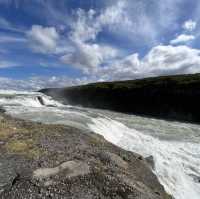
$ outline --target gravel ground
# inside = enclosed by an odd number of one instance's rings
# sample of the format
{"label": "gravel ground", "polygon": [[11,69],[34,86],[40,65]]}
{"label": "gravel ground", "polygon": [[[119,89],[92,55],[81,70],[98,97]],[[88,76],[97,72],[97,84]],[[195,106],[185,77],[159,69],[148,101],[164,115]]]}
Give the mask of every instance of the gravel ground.
{"label": "gravel ground", "polygon": [[37,199],[41,198],[45,199],[49,198],[58,199],[129,199],[168,199],[173,198],[168,195],[151,170],[153,163],[152,157],[147,161],[139,155],[121,149],[108,142],[102,137],[91,132],[84,132],[71,127],[59,125],[48,125],[20,120],[5,115],[1,109],[0,114],[0,199]]}

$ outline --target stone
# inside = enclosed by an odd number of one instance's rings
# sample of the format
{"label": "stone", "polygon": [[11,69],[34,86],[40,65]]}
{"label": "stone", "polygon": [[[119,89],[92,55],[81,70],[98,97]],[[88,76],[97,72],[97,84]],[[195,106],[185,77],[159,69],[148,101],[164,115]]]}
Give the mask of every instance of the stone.
{"label": "stone", "polygon": [[155,168],[155,164],[153,156],[148,156],[150,157],[146,157],[145,159],[149,166],[154,170]]}

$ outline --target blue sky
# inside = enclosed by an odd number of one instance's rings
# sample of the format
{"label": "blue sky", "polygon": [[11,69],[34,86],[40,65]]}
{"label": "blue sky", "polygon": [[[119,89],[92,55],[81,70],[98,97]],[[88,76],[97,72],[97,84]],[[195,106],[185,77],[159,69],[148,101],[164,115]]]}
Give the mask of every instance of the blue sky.
{"label": "blue sky", "polygon": [[74,84],[81,84],[91,82],[133,79],[151,76],[178,74],[195,73],[200,72],[200,28],[199,24],[200,20],[200,1],[196,0],[61,0],[57,1],[53,0],[0,0],[0,89],[10,88],[11,89],[37,89],[42,87],[57,86],[68,86]]}

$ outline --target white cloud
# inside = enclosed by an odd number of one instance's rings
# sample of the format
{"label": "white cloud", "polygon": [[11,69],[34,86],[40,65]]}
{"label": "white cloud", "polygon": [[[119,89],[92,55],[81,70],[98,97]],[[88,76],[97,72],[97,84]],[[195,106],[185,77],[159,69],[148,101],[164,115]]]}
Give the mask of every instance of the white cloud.
{"label": "white cloud", "polygon": [[98,22],[101,26],[105,28],[112,33],[112,35],[119,37],[124,38],[130,42],[134,42],[133,43],[137,42],[141,39],[142,39],[144,44],[149,46],[150,45],[156,42],[158,34],[158,30],[155,26],[155,20],[148,13],[148,12],[145,7],[148,3],[144,2],[143,0],[139,1],[133,1],[135,2],[124,0],[120,0],[111,6],[106,8],[104,11],[102,11],[98,18]]}
{"label": "white cloud", "polygon": [[[127,1],[117,1],[115,5],[110,6],[98,13],[91,9],[87,12],[79,9],[77,13],[77,20],[72,23],[72,30],[70,33],[70,39],[72,42],[74,49],[64,55],[61,59],[64,63],[80,68],[84,73],[98,76],[99,79],[108,80],[110,75],[115,77],[115,79],[123,79],[141,77],[148,73],[152,73],[152,66],[147,67],[148,63],[150,66],[150,57],[147,62],[147,57],[152,56],[153,50],[159,48],[153,48],[144,59],[140,60],[137,53],[122,59],[119,59],[119,51],[109,46],[102,45],[96,42],[99,33],[106,28],[114,32],[121,32],[125,31],[126,37],[136,36],[138,32],[147,38],[147,33],[151,41],[157,38],[156,27],[152,23],[152,17],[149,18],[145,11],[145,7],[143,3],[137,3],[136,7],[130,7],[135,9],[140,18],[129,13],[129,7],[131,4]],[[171,41],[170,44],[181,44],[186,43],[195,39],[195,35],[181,34]],[[168,12],[170,5],[178,4],[182,1],[178,0],[174,3],[172,0],[168,0],[164,7],[159,4],[161,3],[155,3],[158,7],[162,7],[163,12]],[[169,25],[176,23],[177,16],[172,14],[168,17],[162,18]],[[190,30],[195,28],[196,26],[193,21],[188,21],[184,24]],[[160,57],[155,57],[155,62],[164,57],[161,52]],[[165,73],[165,67],[163,69]]]}
{"label": "white cloud", "polygon": [[26,80],[25,79],[26,87],[29,87],[29,90],[38,90],[42,88],[55,87],[63,87],[75,85],[78,82],[76,81],[78,80],[63,76],[59,77],[55,76],[47,77],[42,76],[38,76],[36,77],[32,77]]}
{"label": "white cloud", "polygon": [[106,46],[101,46],[97,44],[88,44],[80,42],[76,43],[75,51],[67,54],[60,58],[65,63],[81,69],[85,73],[87,74],[97,72],[98,68],[103,63],[108,59],[112,59],[111,58],[116,56],[117,53],[116,50],[110,47]]}
{"label": "white cloud", "polygon": [[[164,2],[155,0],[149,1],[143,0],[137,1],[121,0],[117,0],[110,3],[106,3],[106,7],[103,7],[86,11],[81,9],[73,10],[73,14],[67,17],[63,14],[67,8],[59,9],[52,2],[48,3],[45,1],[41,1],[46,8],[42,15],[46,15],[49,27],[34,25],[27,33],[31,48],[36,52],[48,54],[53,54],[63,63],[80,69],[90,77],[86,81],[121,79],[130,79],[163,74],[184,73],[198,71],[199,63],[199,51],[185,46],[157,46],[160,42],[164,41],[165,36],[170,35],[180,28],[179,22],[183,0],[167,0]],[[196,35],[194,36],[192,31],[196,30],[197,23],[192,20],[188,20],[183,24],[184,34],[179,35],[169,43],[172,45],[184,44],[195,39]],[[132,54],[124,58],[121,58],[131,49],[137,49],[143,46],[145,50],[147,46],[151,49],[144,58],[139,58],[139,54],[135,53],[137,50]],[[16,42],[23,41],[22,38],[0,37],[0,43],[5,42]],[[120,48],[126,43],[130,48],[126,48],[123,52],[108,43],[114,43]],[[0,18],[0,22],[4,27],[11,28],[11,24],[7,21]],[[59,84],[56,77],[45,81],[50,85],[50,83]],[[102,32],[107,34],[104,42],[100,43],[101,39],[99,36]],[[28,80],[32,87],[37,86],[36,77],[35,79]],[[41,85],[45,85],[44,78],[37,80]],[[49,65],[44,62],[39,63],[44,66]],[[0,62],[0,67],[7,64]],[[117,40],[111,42],[112,37]],[[50,21],[54,18],[54,22]]]}
{"label": "white cloud", "polygon": [[183,25],[183,29],[185,29],[187,31],[192,31],[196,29],[196,25],[197,25],[195,21],[191,20],[187,20],[189,21],[185,21]]}
{"label": "white cloud", "polygon": [[77,78],[73,79],[65,76],[61,77],[54,76],[50,77],[38,76],[36,77],[31,77],[27,79],[15,79],[3,77],[0,77],[0,89],[20,90],[29,90],[36,91],[43,88],[58,87],[65,87],[75,85],[84,84],[89,82],[89,80],[85,77],[81,78]]}
{"label": "white cloud", "polygon": [[[123,56],[117,48],[107,44],[99,43],[98,40],[99,33],[103,31],[107,31],[120,37],[122,36],[126,39],[136,41],[135,43],[141,45],[141,39],[145,43],[157,44],[158,34],[160,25],[154,22],[154,14],[151,15],[152,11],[148,6],[149,4],[142,0],[138,2],[131,3],[131,1],[123,0],[116,0],[116,2],[98,11],[91,9],[88,12],[81,9],[76,10],[76,15],[73,15],[72,20],[70,24],[71,30],[65,40],[67,45],[65,46],[61,45],[63,40],[54,27],[44,27],[37,25],[33,26],[31,30],[27,34],[31,44],[31,47],[37,52],[48,53],[52,53],[56,54],[62,62],[68,65],[76,67],[82,70],[86,74],[94,74],[101,70],[102,65],[104,67],[119,58],[119,56]],[[155,7],[162,8],[161,16],[165,16],[165,14],[170,8],[170,13],[173,13],[174,6],[172,10],[170,7],[181,0],[174,0],[177,2],[170,0],[166,0],[165,6],[161,3],[157,1],[152,2]],[[169,17],[162,18],[163,21],[168,24],[175,24],[176,18],[176,14]]]}
{"label": "white cloud", "polygon": [[117,61],[112,65],[108,66],[100,71],[102,72],[99,74],[99,79],[102,79],[106,81],[111,80],[119,80],[141,78],[151,76],[153,76],[179,74],[195,73],[200,72],[200,50],[195,49],[185,46],[156,46],[150,50],[148,54],[142,59],[138,59],[138,54],[134,54],[130,55],[122,60]]}
{"label": "white cloud", "polygon": [[53,27],[45,27],[38,25],[33,25],[31,29],[27,32],[27,36],[30,42],[30,44],[32,48],[35,52],[46,53],[52,53],[56,51],[57,43],[59,39],[59,35],[55,28]]}
{"label": "white cloud", "polygon": [[122,31],[125,27],[127,31],[133,28],[132,23],[132,22],[128,16],[126,10],[126,9],[128,5],[126,0],[115,1],[117,2],[114,5],[107,7],[99,12],[97,13],[95,10],[91,9],[87,12],[81,9],[78,9],[77,14],[77,20],[73,23],[72,24],[72,29],[71,36],[73,40],[79,40],[86,42],[86,41],[95,40],[99,32],[100,33],[101,32],[103,28],[107,28],[111,30],[116,31],[117,29]]}
{"label": "white cloud", "polygon": [[200,71],[200,50],[189,48],[191,47],[183,46],[175,46],[177,47],[171,46],[157,46],[152,49],[143,60],[143,64],[145,65],[146,73],[148,74],[158,75],[186,73],[194,73]]}
{"label": "white cloud", "polygon": [[117,60],[109,66],[102,68],[98,75],[99,75],[98,78],[105,81],[112,80],[120,80],[129,79],[138,78],[141,76],[142,72],[141,69],[142,71],[141,63],[138,57],[138,54],[133,54],[131,55],[130,55],[121,60]]}
{"label": "white cloud", "polygon": [[[107,21],[102,19],[103,16],[102,13],[96,17],[96,12],[92,9],[86,12],[80,9],[77,12],[77,19],[72,25],[72,30],[70,33],[70,39],[72,43],[74,49],[67,53],[61,57],[61,61],[67,64],[71,65],[80,69],[86,74],[93,73],[97,72],[100,66],[106,64],[113,59],[118,56],[118,50],[110,46],[103,44],[99,44],[95,41],[100,31],[101,32],[104,25],[110,23]],[[110,16],[111,19],[110,24],[114,24],[115,18]]]}
{"label": "white cloud", "polygon": [[[22,27],[17,27],[11,23],[11,22],[0,16],[0,25],[1,29],[12,31],[19,33],[24,33],[24,31]],[[0,2],[1,4],[1,0]]]}
{"label": "white cloud", "polygon": [[[115,62],[119,57],[117,50],[110,46],[107,46],[97,43],[98,34],[104,31],[110,31],[112,34],[129,40],[134,41],[133,45],[141,45],[141,40],[144,45],[149,44],[149,46],[158,45],[157,42],[161,30],[169,29],[169,26],[174,29],[176,22],[179,10],[176,5],[180,4],[182,0],[166,0],[165,4],[155,1],[152,2],[155,7],[159,9],[155,10],[156,14],[154,15],[148,6],[149,4],[142,0],[141,1],[132,3],[126,0],[120,0],[110,6],[109,6],[99,12],[97,12],[92,9],[87,12],[80,9],[77,12],[77,19],[72,24],[72,30],[70,33],[70,39],[74,48],[69,52],[62,56],[61,60],[65,63],[80,68],[83,72],[90,73],[96,73],[102,65],[104,66],[111,62]],[[181,43],[195,39],[193,35],[180,35],[179,37],[172,41],[172,43]],[[158,16],[161,18],[163,23],[154,23]],[[156,13],[160,8],[162,13]],[[175,10],[177,14],[173,14]]]}
{"label": "white cloud", "polygon": [[57,77],[56,76],[48,77],[32,77],[28,79],[24,80],[17,80],[6,78],[0,78],[1,89],[32,90],[37,90],[42,88],[51,87],[62,87],[81,84],[98,81],[102,81],[121,80],[141,78],[145,77],[154,76],[165,75],[180,74],[184,74],[195,73],[200,72],[200,50],[194,49],[187,46],[172,46],[158,46],[154,47],[148,52],[146,56],[140,59],[138,54],[135,53],[128,56],[123,59],[115,60],[115,62],[108,65],[108,66],[100,68],[93,75],[85,76],[81,78]]}
{"label": "white cloud", "polygon": [[11,61],[1,60],[0,61],[0,68],[7,68],[19,66],[19,64]]}
{"label": "white cloud", "polygon": [[18,42],[26,42],[26,39],[22,37],[18,37],[10,36],[6,35],[8,36],[4,35],[0,35],[0,43],[11,43],[15,42],[13,43]]}
{"label": "white cloud", "polygon": [[[92,9],[87,12],[78,8],[77,13],[77,17],[75,21],[71,25],[71,31],[66,39],[62,41],[58,33],[54,27],[43,27],[38,25],[34,25],[31,30],[27,32],[31,47],[34,51],[44,53],[53,53],[58,55],[63,63],[76,67],[80,69],[86,74],[93,73],[97,71],[99,66],[107,63],[112,59],[117,56],[118,52],[115,48],[104,44],[100,44],[95,41],[99,32],[102,30],[103,26],[102,15],[96,16],[96,12]],[[113,19],[111,23],[114,24],[114,16]],[[67,47],[63,45],[64,42]],[[105,23],[108,24],[108,22]]]}
{"label": "white cloud", "polygon": [[91,40],[95,40],[97,35],[101,30],[101,28],[97,22],[96,24],[95,17],[95,11],[93,10],[92,9],[87,12],[81,9],[78,9],[77,13],[77,19],[71,25],[72,30],[70,34],[70,39],[74,41],[79,41],[85,42]]}
{"label": "white cloud", "polygon": [[112,6],[108,7],[103,11],[101,13],[98,17],[97,19],[97,23],[99,23],[99,26],[108,26],[115,31],[117,29],[122,29],[122,25],[124,28],[125,26],[127,30],[130,30],[133,26],[133,24],[128,15],[127,11],[127,7],[128,5],[126,0],[124,1],[120,1],[116,2],[116,4]]}
{"label": "white cloud", "polygon": [[181,44],[194,40],[195,38],[195,36],[194,35],[190,35],[182,34],[178,36],[174,39],[170,41],[170,44],[180,44],[183,43]]}

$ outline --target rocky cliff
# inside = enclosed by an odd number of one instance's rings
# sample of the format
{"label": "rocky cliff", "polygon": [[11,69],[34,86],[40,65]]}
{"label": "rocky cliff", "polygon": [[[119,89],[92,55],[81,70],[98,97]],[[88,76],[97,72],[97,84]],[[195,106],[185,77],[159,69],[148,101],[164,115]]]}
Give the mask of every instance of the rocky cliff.
{"label": "rocky cliff", "polygon": [[118,82],[109,82],[89,84],[88,85],[72,87],[60,89],[43,89],[42,92],[53,97],[58,100],[62,100],[64,103],[68,103],[74,105],[82,105],[82,106],[108,109],[118,111],[162,118],[180,120],[192,122],[200,122],[200,108],[199,104],[200,100],[200,74],[196,74],[192,75],[166,76],[163,77],[149,78],[139,80],[134,80]]}

